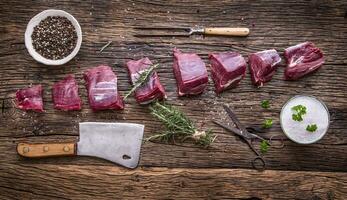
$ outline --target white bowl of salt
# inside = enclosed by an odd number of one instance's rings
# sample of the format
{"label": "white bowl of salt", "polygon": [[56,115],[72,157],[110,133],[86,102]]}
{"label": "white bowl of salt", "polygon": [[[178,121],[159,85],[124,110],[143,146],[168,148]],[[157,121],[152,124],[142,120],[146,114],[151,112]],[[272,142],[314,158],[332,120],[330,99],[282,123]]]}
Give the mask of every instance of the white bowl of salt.
{"label": "white bowl of salt", "polygon": [[327,106],[323,102],[312,96],[307,96],[299,95],[295,96],[286,102],[281,111],[280,118],[281,127],[285,135],[291,140],[297,143],[302,144],[311,144],[316,142],[323,138],[327,132],[329,128],[330,120],[330,115]]}

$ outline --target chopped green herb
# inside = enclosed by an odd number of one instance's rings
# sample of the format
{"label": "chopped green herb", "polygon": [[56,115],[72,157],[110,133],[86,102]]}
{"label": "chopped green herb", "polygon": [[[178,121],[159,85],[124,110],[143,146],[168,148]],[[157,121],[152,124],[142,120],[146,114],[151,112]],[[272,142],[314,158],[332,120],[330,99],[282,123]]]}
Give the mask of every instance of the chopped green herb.
{"label": "chopped green herb", "polygon": [[273,124],[273,120],[271,119],[267,119],[263,122],[263,126],[261,127],[266,128],[271,128]]}
{"label": "chopped green herb", "polygon": [[260,144],[260,149],[262,153],[266,153],[268,150],[270,145],[268,141],[267,140],[263,140]]}
{"label": "chopped green herb", "polygon": [[270,103],[269,100],[262,100],[261,103],[261,107],[267,109],[270,107]]}
{"label": "chopped green herb", "polygon": [[292,106],[292,110],[296,113],[292,114],[292,119],[295,121],[303,121],[303,115],[307,114],[306,113],[306,107],[302,105],[297,105],[293,107]]}
{"label": "chopped green herb", "polygon": [[317,125],[315,124],[310,124],[312,125],[307,125],[306,130],[310,132],[315,132],[317,129]]}

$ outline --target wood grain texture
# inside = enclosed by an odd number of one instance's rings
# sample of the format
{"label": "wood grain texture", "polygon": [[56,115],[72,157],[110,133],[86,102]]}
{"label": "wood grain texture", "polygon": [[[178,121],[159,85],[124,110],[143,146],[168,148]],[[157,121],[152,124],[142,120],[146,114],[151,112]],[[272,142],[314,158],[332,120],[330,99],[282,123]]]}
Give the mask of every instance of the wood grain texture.
{"label": "wood grain texture", "polygon": [[50,164],[45,165],[37,164],[24,164],[18,165],[6,164],[0,166],[0,189],[4,198],[17,199],[19,193],[26,199],[300,199],[304,200],[311,199],[344,199],[347,194],[347,178],[346,173],[326,172],[297,172],[269,170],[265,172],[257,172],[253,170],[237,169],[221,169],[153,168],[144,168],[133,170],[127,170],[113,166],[105,167],[86,165],[82,166],[72,165],[59,166]]}
{"label": "wood grain texture", "polygon": [[215,27],[211,28],[204,28],[204,33],[207,35],[216,35],[233,36],[247,36],[249,33],[249,29],[247,28],[228,28],[218,27]]}
{"label": "wood grain texture", "polygon": [[17,153],[22,156],[24,157],[37,158],[47,157],[62,156],[72,156],[76,154],[76,144],[74,143],[19,143],[17,146]]}
{"label": "wood grain texture", "polygon": [[[269,169],[279,177],[284,176],[288,178],[284,185],[292,188],[297,194],[289,192],[280,196],[282,189],[270,191],[270,186],[260,187],[268,182],[274,185],[276,179],[265,175],[263,181],[253,182],[251,178],[262,176],[253,171],[239,170],[239,178],[245,176],[242,188],[245,193],[234,198],[248,198],[254,196],[267,199],[289,198],[308,199],[297,196],[303,190],[294,186],[301,182],[306,186],[303,179],[295,179],[300,175],[317,182],[330,181],[329,189],[341,199],[345,195],[346,180],[341,180],[347,171],[347,89],[347,21],[346,17],[347,1],[312,0],[308,1],[248,1],[244,0],[230,1],[158,1],[46,1],[40,0],[35,2],[17,1],[0,1],[0,149],[1,177],[6,177],[7,182],[17,174],[27,174],[26,168],[34,168],[36,174],[25,179],[12,179],[22,183],[18,186],[6,184],[0,188],[0,194],[9,194],[4,198],[15,198],[17,193],[23,196],[28,195],[34,199],[56,197],[51,186],[43,189],[37,186],[39,180],[47,180],[38,174],[50,172],[49,179],[55,179],[55,183],[72,182],[58,192],[69,191],[73,197],[90,197],[91,193],[88,189],[101,194],[106,188],[89,186],[90,181],[85,181],[83,188],[71,184],[86,180],[75,176],[73,180],[64,179],[64,171],[69,169],[84,173],[84,166],[92,169],[111,170],[114,165],[106,161],[88,157],[68,158],[52,158],[33,160],[22,158],[16,154],[16,145],[20,142],[74,142],[78,140],[78,122],[91,121],[107,122],[124,121],[145,124],[145,138],[161,130],[161,125],[150,115],[147,106],[139,106],[133,98],[128,98],[124,111],[112,111],[92,112],[89,107],[82,74],[84,70],[102,64],[109,64],[117,74],[120,92],[124,95],[130,88],[127,71],[124,65],[129,59],[137,59],[147,56],[154,62],[161,63],[157,73],[168,94],[168,102],[177,106],[196,122],[198,127],[202,129],[211,128],[217,136],[216,142],[208,149],[202,149],[188,143],[174,145],[149,143],[143,145],[140,166],[155,167],[165,171],[165,167],[176,168],[167,170],[166,178],[156,180],[156,176],[150,176],[146,183],[154,181],[156,186],[154,192],[143,190],[151,198],[161,189],[159,181],[168,181],[174,177],[175,170],[181,170],[188,180],[191,173],[200,174],[198,169],[191,170],[188,168],[200,168],[206,175],[210,168],[251,168],[251,161],[255,156],[242,141],[211,122],[212,118],[226,118],[220,105],[225,103],[233,107],[241,121],[246,125],[260,125],[266,118],[273,118],[274,126],[265,136],[285,137],[280,128],[279,115],[282,105],[291,97],[298,94],[306,94],[315,96],[324,101],[327,105],[331,114],[331,124],[328,134],[316,144],[303,146],[295,144],[285,138],[285,149],[271,149],[265,156]],[[280,67],[271,81],[261,88],[252,87],[249,72],[237,88],[225,92],[219,96],[215,96],[213,84],[211,79],[205,93],[199,96],[178,98],[176,92],[176,83],[172,70],[172,50],[175,46],[185,52],[196,52],[208,63],[208,54],[212,52],[231,51],[238,51],[247,59],[248,53],[274,48],[282,54],[286,47],[305,41],[313,41],[324,53],[327,62],[318,72],[297,81],[283,81],[284,67]],[[80,52],[73,60],[62,66],[45,66],[34,61],[27,52],[24,43],[24,32],[30,17],[48,8],[62,9],[72,14],[80,23],[84,37]],[[132,36],[139,31],[132,28],[151,25],[172,26],[237,27],[249,27],[251,32],[247,38],[232,37],[194,36],[188,38],[137,38]],[[53,108],[51,88],[54,83],[64,78],[68,74],[75,74],[83,104],[82,111],[64,112]],[[44,113],[24,112],[13,107],[14,92],[18,89],[41,83],[44,87]],[[217,178],[211,184],[207,180],[217,176],[220,180],[219,169],[208,175],[196,178],[194,193],[183,192],[179,197],[186,195],[208,197],[231,197],[239,183],[231,181],[234,177],[230,176],[230,182],[235,188],[228,190],[224,187],[216,194],[209,196],[203,192],[216,190]],[[96,176],[106,177],[92,170],[93,175],[85,174],[85,177],[95,177],[95,185],[108,183],[118,189],[127,186],[112,178],[105,182]],[[320,198],[327,199],[326,190],[319,187],[309,187],[313,194],[318,193]],[[272,104],[269,110],[261,109],[260,101],[268,98]],[[173,195],[177,188],[166,187],[162,194],[167,193]],[[113,43],[101,53],[99,51],[109,40]],[[326,174],[330,178],[313,177],[317,174]],[[131,192],[127,192],[126,197],[133,197]],[[30,184],[37,185],[26,191]],[[229,171],[222,175],[229,177]],[[105,193],[113,193],[112,188]],[[119,177],[130,178],[123,174]],[[135,192],[139,197],[143,193]],[[258,187],[256,191],[251,189]]]}

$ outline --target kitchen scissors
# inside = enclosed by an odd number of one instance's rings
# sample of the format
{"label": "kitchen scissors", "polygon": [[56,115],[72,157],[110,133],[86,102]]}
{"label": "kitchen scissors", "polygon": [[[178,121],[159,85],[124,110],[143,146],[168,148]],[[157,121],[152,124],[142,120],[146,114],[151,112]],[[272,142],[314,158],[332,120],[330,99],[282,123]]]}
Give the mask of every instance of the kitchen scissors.
{"label": "kitchen scissors", "polygon": [[[231,126],[216,120],[213,120],[214,123],[237,135],[245,141],[250,148],[256,155],[256,156],[252,161],[252,166],[256,169],[260,170],[264,170],[266,167],[266,162],[262,155],[253,145],[253,140],[257,139],[263,141],[267,141],[270,146],[274,148],[282,148],[284,147],[284,143],[283,139],[280,139],[281,143],[280,145],[272,145],[272,137],[268,138],[260,136],[254,133],[258,132],[262,132],[262,130],[257,128],[253,128],[249,127],[247,128],[243,125],[240,122],[234,113],[230,108],[225,105],[222,106],[235,125],[236,127]],[[257,167],[256,162],[260,162],[261,166]]]}

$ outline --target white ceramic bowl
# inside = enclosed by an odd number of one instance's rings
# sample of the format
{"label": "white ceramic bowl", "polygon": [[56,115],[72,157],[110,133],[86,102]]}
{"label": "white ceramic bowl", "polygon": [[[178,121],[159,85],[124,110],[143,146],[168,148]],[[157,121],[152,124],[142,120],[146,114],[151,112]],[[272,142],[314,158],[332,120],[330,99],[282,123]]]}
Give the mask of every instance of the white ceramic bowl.
{"label": "white ceramic bowl", "polygon": [[[288,100],[283,106],[280,115],[280,121],[282,130],[287,137],[294,142],[298,143],[299,144],[311,144],[316,142],[323,138],[327,133],[329,129],[330,121],[330,114],[328,109],[324,102],[323,102],[316,98],[312,96],[300,95],[296,95]],[[293,105],[297,105],[297,103],[294,104],[292,103],[299,99],[304,99],[302,98],[308,99],[313,102],[314,102],[318,105],[320,109],[325,111],[326,120],[325,120],[321,124],[326,124],[326,128],[320,133],[309,133],[304,129],[307,125],[307,123],[298,122],[294,122],[297,123],[296,127],[300,127],[300,131],[296,131],[296,133],[295,134],[287,132],[285,127],[289,128],[284,123],[284,118],[288,118],[288,115],[291,120],[291,114],[287,115],[289,114],[287,112],[286,117],[284,113],[285,108],[290,109]],[[325,116],[321,114],[319,116],[320,119],[325,119],[321,116]],[[301,137],[305,137],[300,140],[300,138],[297,133],[299,133]],[[304,116],[305,119],[305,117],[309,118],[309,116],[305,116],[310,114],[310,113],[308,113]],[[316,115],[315,113],[311,111],[311,113],[311,115]],[[311,134],[306,136],[309,136],[307,137],[302,135],[304,134]],[[313,123],[318,120],[316,120],[309,123],[309,124]],[[319,123],[318,125],[318,131],[320,127]],[[311,135],[313,134],[317,134],[319,135]],[[291,106],[289,105],[292,104]],[[313,109],[316,110],[318,109]]]}
{"label": "white ceramic bowl", "polygon": [[[25,45],[30,55],[37,61],[46,65],[62,65],[66,63],[76,56],[81,46],[82,40],[82,31],[80,26],[77,20],[70,14],[62,10],[56,10],[51,9],[43,11],[42,12],[34,16],[29,22],[26,29],[25,36]],[[34,27],[38,25],[42,20],[48,17],[49,16],[57,16],[66,17],[67,19],[71,21],[71,22],[75,28],[77,35],[77,41],[75,49],[71,52],[71,54],[66,57],[62,59],[57,60],[53,60],[45,58],[35,51],[35,50],[32,44],[32,40],[31,36],[33,32]]]}

